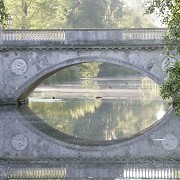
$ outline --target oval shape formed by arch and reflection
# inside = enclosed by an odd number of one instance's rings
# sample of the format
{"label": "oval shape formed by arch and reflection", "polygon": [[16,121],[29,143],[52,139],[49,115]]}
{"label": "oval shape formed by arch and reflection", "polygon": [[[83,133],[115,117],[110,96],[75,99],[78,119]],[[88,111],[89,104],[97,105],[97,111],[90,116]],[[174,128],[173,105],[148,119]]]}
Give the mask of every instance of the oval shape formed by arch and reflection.
{"label": "oval shape formed by arch and reflection", "polygon": [[159,86],[154,81],[135,71],[121,66],[107,63],[94,62],[92,63],[85,63],[72,66],[61,70],[44,81],[29,97],[29,107],[46,123],[53,128],[63,133],[74,137],[75,138],[93,142],[105,142],[103,143],[129,138],[146,129],[161,119],[169,109],[167,102],[163,101],[159,94]]}

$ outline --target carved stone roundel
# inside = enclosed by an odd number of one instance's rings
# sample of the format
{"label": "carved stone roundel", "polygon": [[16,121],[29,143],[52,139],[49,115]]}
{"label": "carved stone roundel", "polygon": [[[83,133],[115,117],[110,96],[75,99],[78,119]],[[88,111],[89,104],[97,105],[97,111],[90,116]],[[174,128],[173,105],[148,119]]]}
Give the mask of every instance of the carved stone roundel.
{"label": "carved stone roundel", "polygon": [[24,74],[27,70],[27,64],[25,60],[21,59],[16,59],[12,62],[11,67],[11,69],[12,73],[16,75],[20,75]]}
{"label": "carved stone roundel", "polygon": [[169,61],[171,65],[175,63],[174,62],[177,60],[175,58],[171,58],[168,60],[167,58],[163,60],[161,66],[162,71],[165,72],[166,70],[167,62]]}
{"label": "carved stone roundel", "polygon": [[26,136],[22,134],[18,134],[14,136],[13,136],[12,140],[12,144],[13,148],[19,151],[21,151],[25,149],[26,149],[26,148],[28,144],[28,140]]}
{"label": "carved stone roundel", "polygon": [[177,137],[170,133],[166,135],[163,139],[162,144],[164,149],[168,150],[172,150],[176,149],[178,145],[178,141]]}

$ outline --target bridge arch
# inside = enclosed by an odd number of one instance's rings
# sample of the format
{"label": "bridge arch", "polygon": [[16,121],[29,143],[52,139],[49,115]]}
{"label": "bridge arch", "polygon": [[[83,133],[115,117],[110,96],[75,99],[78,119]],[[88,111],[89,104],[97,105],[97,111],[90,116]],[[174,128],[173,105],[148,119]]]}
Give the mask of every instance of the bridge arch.
{"label": "bridge arch", "polygon": [[13,98],[15,102],[18,99],[22,100],[26,99],[33,90],[44,80],[54,74],[60,70],[68,67],[74,65],[84,63],[97,62],[101,62],[119,65],[129,69],[134,70],[142,74],[156,82],[157,84],[161,84],[161,79],[156,76],[152,73],[146,69],[142,67],[132,63],[128,62],[123,59],[119,58],[115,58],[111,57],[111,58],[108,57],[106,58],[102,56],[80,56],[82,57],[77,57],[65,60],[66,61],[60,62],[54,65],[41,70],[41,71],[36,74],[30,78],[14,93],[12,98]]}

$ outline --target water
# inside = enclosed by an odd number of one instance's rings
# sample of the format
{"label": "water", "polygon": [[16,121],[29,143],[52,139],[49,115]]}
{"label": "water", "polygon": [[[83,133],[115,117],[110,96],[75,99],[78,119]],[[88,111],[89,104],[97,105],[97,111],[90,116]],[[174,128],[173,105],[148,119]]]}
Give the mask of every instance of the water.
{"label": "water", "polygon": [[[169,109],[168,103],[161,98],[159,94],[159,86],[151,80],[145,77],[138,75],[138,76],[99,78],[88,78],[77,81],[66,82],[50,85],[41,85],[30,95],[28,106],[24,106],[18,109],[12,110],[8,113],[8,107],[4,113],[0,112],[3,116],[0,117],[2,122],[6,119],[5,125],[11,122],[17,123],[15,117],[19,117],[19,113],[32,125],[37,129],[56,139],[72,144],[89,145],[107,145],[117,143],[132,138],[138,134],[147,130],[160,121]],[[174,159],[142,158],[134,157],[129,159],[117,157],[110,158],[104,157],[95,158],[89,157],[85,157],[71,158],[65,157],[53,159],[48,158],[42,160],[38,158],[33,160],[25,159],[21,161],[15,158],[10,160],[6,159],[0,159],[0,179],[79,179],[111,179],[115,180],[124,179],[176,179],[180,178],[180,165],[179,161]],[[17,155],[21,151],[15,151]],[[20,133],[15,128],[16,133]],[[25,145],[22,144],[22,150]]]}
{"label": "water", "polygon": [[47,124],[58,131],[78,139],[82,139],[90,143],[94,142],[109,142],[131,138],[138,133],[145,130],[161,119],[169,109],[167,102],[162,100],[159,94],[159,86],[149,79],[142,76],[128,76],[130,77],[81,79],[80,81],[68,82],[51,86],[40,86],[32,93],[29,99],[29,107]]}

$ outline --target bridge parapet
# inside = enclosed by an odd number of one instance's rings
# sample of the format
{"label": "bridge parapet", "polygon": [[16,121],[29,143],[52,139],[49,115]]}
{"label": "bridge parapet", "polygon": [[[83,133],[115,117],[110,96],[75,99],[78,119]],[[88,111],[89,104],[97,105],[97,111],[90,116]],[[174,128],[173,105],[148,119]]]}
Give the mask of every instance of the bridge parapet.
{"label": "bridge parapet", "polygon": [[32,44],[41,44],[48,41],[53,42],[57,45],[57,43],[61,45],[93,45],[91,44],[99,45],[103,45],[105,42],[107,46],[116,43],[115,45],[142,44],[153,43],[160,44],[164,44],[163,40],[163,36],[167,33],[167,29],[157,28],[149,29],[145,28],[143,29],[63,29],[41,30],[30,29],[26,30],[19,30],[14,29],[10,30],[2,30],[0,36],[2,46],[3,45],[18,45],[20,41],[21,44],[28,43],[28,45]]}

